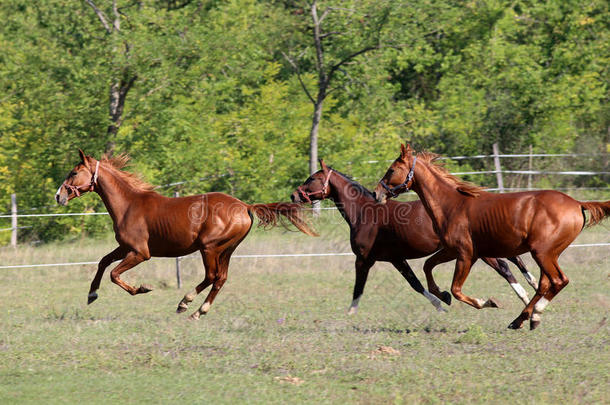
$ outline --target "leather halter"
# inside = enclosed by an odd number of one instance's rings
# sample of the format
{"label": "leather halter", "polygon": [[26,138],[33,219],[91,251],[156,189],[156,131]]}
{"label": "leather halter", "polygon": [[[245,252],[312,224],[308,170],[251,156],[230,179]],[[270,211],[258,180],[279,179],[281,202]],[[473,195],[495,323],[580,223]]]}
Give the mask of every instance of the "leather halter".
{"label": "leather halter", "polygon": [[[408,192],[410,188],[407,184],[413,179],[415,166],[416,164],[417,158],[415,155],[412,166],[404,182],[394,187],[389,187],[383,180],[378,183],[389,193],[390,197],[396,197],[403,192]],[[404,188],[404,191],[400,190]]]}
{"label": "leather halter", "polygon": [[75,193],[77,197],[80,197],[81,191],[85,192],[94,191],[97,184],[98,175],[99,167],[99,159],[96,164],[96,167],[91,179],[89,186],[76,186],[68,184],[66,179],[62,185],[62,186],[70,190]]}
{"label": "leather halter", "polygon": [[330,176],[334,170],[330,169],[325,179],[322,189],[317,191],[311,192],[307,192],[302,188],[303,186],[302,185],[297,187],[297,191],[301,194],[308,203],[312,203],[310,196],[316,195],[321,193],[322,195],[321,199],[323,199],[326,194],[328,190]]}

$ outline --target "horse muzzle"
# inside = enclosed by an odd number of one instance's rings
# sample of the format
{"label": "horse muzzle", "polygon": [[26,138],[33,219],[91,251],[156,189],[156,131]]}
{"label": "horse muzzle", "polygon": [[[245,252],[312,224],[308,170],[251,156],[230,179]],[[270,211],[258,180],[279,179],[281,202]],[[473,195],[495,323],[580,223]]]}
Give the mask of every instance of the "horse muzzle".
{"label": "horse muzzle", "polygon": [[69,193],[67,189],[62,185],[57,191],[55,195],[55,199],[57,203],[63,206],[67,206],[69,199]]}

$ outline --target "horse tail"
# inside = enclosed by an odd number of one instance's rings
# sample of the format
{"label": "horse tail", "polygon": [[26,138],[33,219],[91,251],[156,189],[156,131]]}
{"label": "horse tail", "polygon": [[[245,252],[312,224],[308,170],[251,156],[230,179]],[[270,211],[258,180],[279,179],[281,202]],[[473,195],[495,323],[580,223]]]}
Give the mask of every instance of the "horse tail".
{"label": "horse tail", "polygon": [[281,225],[287,228],[285,223],[281,219],[280,215],[285,217],[302,232],[310,236],[320,236],[313,230],[312,230],[302,216],[302,212],[303,208],[301,204],[293,203],[269,203],[267,204],[253,204],[248,206],[248,211],[254,213],[260,221],[259,226],[268,227],[273,227],[278,225],[278,220]]}
{"label": "horse tail", "polygon": [[587,226],[592,226],[597,224],[602,221],[607,217],[610,216],[610,201],[602,202],[598,202],[593,201],[589,202],[580,202],[582,209],[589,211],[590,217]]}

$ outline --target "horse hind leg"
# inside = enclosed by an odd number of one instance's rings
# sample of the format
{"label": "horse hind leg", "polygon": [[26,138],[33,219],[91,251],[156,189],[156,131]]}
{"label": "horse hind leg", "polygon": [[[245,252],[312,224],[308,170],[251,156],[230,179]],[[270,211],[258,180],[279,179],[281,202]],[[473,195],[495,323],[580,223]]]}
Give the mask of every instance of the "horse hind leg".
{"label": "horse hind leg", "polygon": [[536,279],[532,273],[528,271],[527,267],[525,265],[522,260],[519,256],[515,256],[517,257],[510,257],[506,259],[510,261],[517,266],[529,284],[536,290],[538,289],[538,283]]}
{"label": "horse hind leg", "polygon": [[226,250],[219,255],[216,255],[213,260],[216,262],[216,267],[217,271],[214,278],[210,292],[199,309],[190,316],[191,319],[198,320],[201,315],[207,314],[215,298],[226,281],[228,273],[228,268],[231,255],[237,246],[234,246]]}
{"label": "horse hind leg", "polygon": [[[483,261],[491,267],[501,276],[506,280],[517,295],[523,302],[526,306],[529,302],[529,298],[525,290],[518,282],[509,268],[507,263],[501,259],[493,258],[482,258]],[[485,306],[490,307],[499,307],[499,304],[493,298],[489,298]]]}
{"label": "horse hind leg", "polygon": [[202,249],[200,251],[205,271],[205,276],[203,281],[195,287],[195,289],[185,295],[178,305],[176,312],[179,313],[185,312],[188,308],[188,306],[196,297],[199,294],[209,286],[215,280],[218,264],[216,258],[210,253]]}

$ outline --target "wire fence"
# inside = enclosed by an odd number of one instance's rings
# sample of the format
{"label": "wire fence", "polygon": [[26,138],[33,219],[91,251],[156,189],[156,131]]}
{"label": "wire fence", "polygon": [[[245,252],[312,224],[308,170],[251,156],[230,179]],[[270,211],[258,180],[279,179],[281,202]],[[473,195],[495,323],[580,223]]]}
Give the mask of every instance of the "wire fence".
{"label": "wire fence", "polygon": [[[232,259],[246,259],[269,258],[293,258],[316,257],[329,257],[352,256],[356,256],[351,252],[333,252],[325,253],[305,253],[283,254],[257,254],[235,255],[231,256]],[[94,265],[99,263],[99,261],[87,261],[85,262],[48,263],[34,264],[6,265],[0,266],[0,269],[40,268],[43,267],[62,267],[71,266]],[[589,243],[585,244],[573,244],[567,247],[569,248],[600,247],[610,246],[610,243]],[[198,254],[193,254],[177,258],[180,260],[198,258]],[[156,257],[152,260],[177,260],[173,257]]]}

